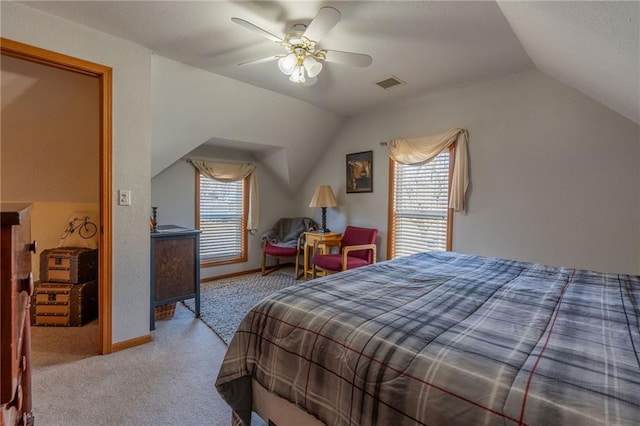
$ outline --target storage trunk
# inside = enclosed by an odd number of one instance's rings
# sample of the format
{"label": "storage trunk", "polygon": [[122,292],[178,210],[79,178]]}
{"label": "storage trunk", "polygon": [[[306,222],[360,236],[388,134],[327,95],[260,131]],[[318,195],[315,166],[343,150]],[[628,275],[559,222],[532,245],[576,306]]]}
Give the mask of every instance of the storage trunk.
{"label": "storage trunk", "polygon": [[53,282],[36,282],[32,298],[31,317],[31,324],[35,326],[81,326],[97,318],[98,312],[98,279],[78,284],[68,284]]}
{"label": "storage trunk", "polygon": [[43,282],[53,282],[82,283],[97,279],[98,275],[98,249],[76,248],[55,248],[42,251],[40,258],[40,280]]}

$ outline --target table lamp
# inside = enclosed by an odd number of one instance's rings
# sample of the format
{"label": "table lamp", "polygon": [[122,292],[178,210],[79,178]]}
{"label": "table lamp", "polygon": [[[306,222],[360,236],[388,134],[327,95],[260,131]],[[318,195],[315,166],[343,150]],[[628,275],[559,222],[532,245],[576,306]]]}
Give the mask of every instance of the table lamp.
{"label": "table lamp", "polygon": [[333,193],[330,185],[318,185],[311,201],[308,207],[320,207],[322,210],[322,225],[321,229],[317,229],[319,233],[323,233],[330,232],[326,227],[326,207],[337,207],[338,205],[335,197]]}

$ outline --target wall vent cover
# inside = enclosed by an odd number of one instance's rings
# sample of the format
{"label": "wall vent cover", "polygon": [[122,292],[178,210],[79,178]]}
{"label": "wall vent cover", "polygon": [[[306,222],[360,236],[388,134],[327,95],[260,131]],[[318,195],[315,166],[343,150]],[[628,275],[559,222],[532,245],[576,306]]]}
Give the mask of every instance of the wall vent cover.
{"label": "wall vent cover", "polygon": [[406,84],[405,82],[401,80],[394,76],[390,77],[375,83],[377,85],[382,88],[386,90],[397,86]]}

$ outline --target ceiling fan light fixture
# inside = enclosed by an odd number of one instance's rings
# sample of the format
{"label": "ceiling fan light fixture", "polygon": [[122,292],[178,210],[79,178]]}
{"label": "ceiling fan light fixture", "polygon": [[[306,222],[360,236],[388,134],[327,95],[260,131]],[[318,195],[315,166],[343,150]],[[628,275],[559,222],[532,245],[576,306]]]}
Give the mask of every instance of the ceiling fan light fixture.
{"label": "ceiling fan light fixture", "polygon": [[291,75],[296,67],[297,61],[297,56],[293,53],[291,53],[286,56],[278,60],[278,66],[281,71],[282,72],[287,75]]}
{"label": "ceiling fan light fixture", "polygon": [[307,75],[311,78],[315,77],[319,74],[322,69],[322,64],[316,60],[313,56],[308,56],[304,59],[303,63],[304,67],[307,72]]}
{"label": "ceiling fan light fixture", "polygon": [[295,66],[294,70],[293,71],[290,76],[289,80],[295,83],[305,83],[306,79],[305,78],[305,72],[303,67],[301,66]]}
{"label": "ceiling fan light fixture", "polygon": [[297,23],[291,26],[290,31],[283,37],[279,37],[245,20],[238,18],[231,18],[233,22],[270,40],[283,47],[288,52],[278,55],[273,55],[267,58],[244,62],[237,65],[242,65],[250,63],[261,63],[277,59],[278,67],[282,73],[289,76],[290,81],[308,86],[314,85],[317,81],[317,77],[322,70],[324,61],[341,63],[361,67],[368,67],[372,62],[372,58],[368,55],[357,53],[321,49],[317,49],[317,43],[341,20],[341,13],[333,7],[326,6],[320,8],[316,15],[308,25]]}

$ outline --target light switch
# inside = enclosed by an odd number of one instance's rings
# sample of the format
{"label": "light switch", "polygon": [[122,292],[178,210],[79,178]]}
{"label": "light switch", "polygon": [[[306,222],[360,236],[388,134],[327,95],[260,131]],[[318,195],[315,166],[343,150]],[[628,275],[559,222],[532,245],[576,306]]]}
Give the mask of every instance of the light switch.
{"label": "light switch", "polygon": [[131,191],[129,190],[119,190],[118,193],[118,204],[122,206],[130,206],[131,204]]}

